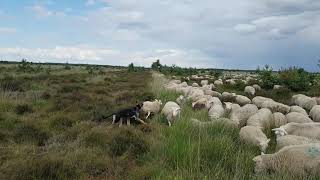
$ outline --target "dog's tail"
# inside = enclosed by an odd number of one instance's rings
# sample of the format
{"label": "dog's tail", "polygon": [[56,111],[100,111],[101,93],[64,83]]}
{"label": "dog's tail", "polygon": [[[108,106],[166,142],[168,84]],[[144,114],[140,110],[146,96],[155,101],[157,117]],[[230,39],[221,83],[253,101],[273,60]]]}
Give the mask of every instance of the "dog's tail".
{"label": "dog's tail", "polygon": [[102,114],[102,119],[106,119],[114,115],[114,113],[107,116],[103,115]]}

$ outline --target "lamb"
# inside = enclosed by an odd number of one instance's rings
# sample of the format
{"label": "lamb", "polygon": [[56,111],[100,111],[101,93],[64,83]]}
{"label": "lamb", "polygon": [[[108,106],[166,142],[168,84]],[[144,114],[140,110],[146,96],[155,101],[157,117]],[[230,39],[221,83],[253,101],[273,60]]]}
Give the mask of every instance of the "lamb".
{"label": "lamb", "polygon": [[268,143],[271,141],[267,137],[262,131],[260,128],[253,126],[246,126],[242,128],[241,129],[239,135],[241,140],[246,143],[254,145],[259,147],[261,152],[265,152],[268,146]]}
{"label": "lamb", "polygon": [[209,81],[207,80],[201,80],[200,84],[203,86],[208,85]]}
{"label": "lamb", "polygon": [[157,100],[157,98],[155,101],[151,102],[152,101],[147,101],[143,102],[142,111],[145,113],[147,113],[146,119],[148,119],[148,117],[152,114],[150,113],[156,114],[160,112],[162,103],[161,100]]}
{"label": "lamb", "polygon": [[291,135],[288,135],[284,136],[280,136],[276,138],[277,144],[276,149],[277,151],[281,149],[286,146],[295,145],[307,144],[314,143],[320,143],[320,141],[316,140],[301,136]]}
{"label": "lamb", "polygon": [[225,102],[234,102],[236,98],[236,94],[235,93],[223,92],[222,95],[221,99]]}
{"label": "lamb", "polygon": [[255,88],[251,86],[246,86],[244,90],[244,93],[250,96],[254,96],[255,94]]}
{"label": "lamb", "polygon": [[291,106],[290,108],[290,112],[297,112],[305,115],[308,116],[308,114],[302,107],[298,106]]}
{"label": "lamb", "polygon": [[163,108],[161,112],[161,114],[163,114],[166,118],[168,122],[169,126],[171,126],[172,122],[176,120],[176,119],[180,117],[181,108],[180,107],[177,103],[170,101],[166,103]]}
{"label": "lamb", "polygon": [[257,84],[252,85],[252,87],[257,91],[261,91],[261,87]]}
{"label": "lamb", "polygon": [[248,104],[252,103],[251,102],[251,101],[248,97],[240,95],[237,95],[235,100],[236,102],[237,103],[242,106]]}
{"label": "lamb", "polygon": [[320,140],[320,123],[314,123],[316,122],[310,123],[296,123],[292,122],[294,123],[289,123],[278,128],[272,129],[272,131],[274,131],[277,136],[291,135],[295,135],[299,136],[308,137],[308,138]]}
{"label": "lamb", "polygon": [[271,171],[279,172],[282,170],[284,170],[295,175],[304,176],[308,174],[306,173],[314,174],[319,171],[320,153],[320,144],[316,143],[314,144],[306,144],[289,146],[282,148],[279,152],[272,154],[263,154],[255,157],[253,160],[255,163],[255,173],[259,174],[264,173]]}
{"label": "lamb", "polygon": [[303,114],[296,112],[292,112],[288,114],[287,113],[286,118],[288,123],[292,122],[299,123],[312,123],[313,121],[307,116]]}
{"label": "lamb", "polygon": [[274,122],[275,127],[279,127],[283,125],[287,124],[287,120],[285,115],[279,112],[276,112],[273,114]]}
{"label": "lamb", "polygon": [[300,94],[292,96],[292,101],[294,104],[299,106],[305,109],[310,110],[314,107],[313,106],[317,105],[317,101],[316,100],[312,98],[302,94]]}
{"label": "lamb", "polygon": [[290,110],[290,106],[285,105],[281,103],[276,102],[272,100],[273,101],[268,100],[264,102],[263,102],[261,106],[263,108],[267,108],[271,110],[273,112],[280,112],[284,114],[287,114]]}
{"label": "lamb", "polygon": [[183,105],[186,101],[186,98],[182,95],[180,95],[176,100],[176,101],[179,105]]}
{"label": "lamb", "polygon": [[258,112],[250,117],[247,121],[247,126],[254,126],[260,128],[262,130],[266,130],[264,129],[270,128],[274,126],[274,118],[272,113],[269,109],[265,108],[261,108],[263,109],[258,110]]}
{"label": "lamb", "polygon": [[313,121],[318,122],[320,122],[320,105],[315,105],[317,106],[314,106],[311,110],[309,114],[310,116],[313,120]]}
{"label": "lamb", "polygon": [[224,116],[225,112],[225,111],[222,105],[216,104],[214,105],[210,108],[210,109],[208,113],[211,120],[215,120],[220,118]]}
{"label": "lamb", "polygon": [[248,104],[244,106],[231,111],[230,118],[233,121],[237,122],[240,128],[246,125],[248,118],[255,114],[258,110],[258,109],[255,105],[251,104]]}
{"label": "lamb", "polygon": [[274,101],[272,99],[260,96],[257,96],[252,99],[252,103],[256,105],[258,108],[262,108],[262,104],[266,101]]}

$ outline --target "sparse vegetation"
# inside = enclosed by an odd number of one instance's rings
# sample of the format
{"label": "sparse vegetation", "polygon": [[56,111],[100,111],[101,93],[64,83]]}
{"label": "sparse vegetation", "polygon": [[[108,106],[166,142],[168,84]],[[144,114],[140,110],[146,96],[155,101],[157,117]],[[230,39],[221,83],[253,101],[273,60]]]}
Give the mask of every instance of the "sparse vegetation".
{"label": "sparse vegetation", "polygon": [[[272,173],[258,176],[254,174],[252,158],[260,153],[258,148],[242,143],[238,137],[239,129],[227,126],[223,124],[217,124],[202,128],[193,125],[188,121],[192,118],[196,118],[202,121],[209,121],[207,111],[196,111],[192,110],[190,101],[183,105],[181,117],[170,129],[166,124],[164,117],[158,114],[148,121],[148,125],[135,124],[130,127],[124,126],[120,128],[111,125],[111,119],[102,118],[121,108],[135,105],[136,101],[152,100],[156,98],[164,102],[176,100],[178,93],[165,90],[162,85],[168,80],[154,72],[159,71],[166,75],[174,75],[178,78],[199,73],[211,75],[217,78],[222,76],[222,71],[210,70],[199,71],[193,68],[184,68],[161,65],[159,60],[152,65],[153,71],[139,67],[117,68],[89,65],[66,67],[66,64],[58,65],[43,65],[39,68],[37,64],[25,64],[23,68],[9,64],[1,65],[0,78],[0,179],[289,179],[317,179],[317,177],[298,177],[285,173]],[[305,91],[305,89],[293,89],[289,82],[293,83],[304,80],[308,77],[308,81],[312,82],[306,94],[319,94],[317,79],[308,76],[305,72],[298,69],[285,70],[279,73],[274,72],[267,66],[258,72],[262,81],[260,85],[269,89],[261,90],[257,94],[288,104],[288,100],[295,91]],[[219,92],[228,91],[242,94],[245,84],[240,80],[236,85],[224,85],[217,88]],[[275,137],[269,131],[265,131],[272,140],[266,153],[274,153],[275,143]],[[277,90],[271,90],[277,82],[287,86]],[[40,69],[36,71],[20,70],[21,69]],[[251,84],[261,82],[252,80]]]}

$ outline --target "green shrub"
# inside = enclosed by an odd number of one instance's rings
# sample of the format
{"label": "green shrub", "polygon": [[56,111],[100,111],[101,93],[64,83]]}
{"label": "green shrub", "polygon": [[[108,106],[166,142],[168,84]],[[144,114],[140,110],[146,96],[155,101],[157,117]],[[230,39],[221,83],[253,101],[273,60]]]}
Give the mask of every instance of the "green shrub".
{"label": "green shrub", "polygon": [[69,118],[69,117],[61,115],[57,115],[59,116],[54,117],[50,120],[50,124],[49,126],[54,129],[57,130],[66,130],[68,128],[72,127],[74,123],[74,121]]}
{"label": "green shrub", "polygon": [[258,72],[259,76],[259,78],[262,82],[261,84],[262,88],[268,89],[272,89],[274,85],[278,84],[279,82],[279,80],[275,73],[273,73],[272,68],[268,65],[266,65],[264,69],[263,69]]}
{"label": "green shrub", "polygon": [[14,140],[18,143],[29,143],[34,144],[42,147],[49,138],[49,134],[46,132],[38,128],[31,124],[21,124],[19,125],[18,125],[14,132]]}
{"label": "green shrub", "polygon": [[292,68],[285,69],[280,71],[279,76],[280,82],[290,88],[291,90],[296,91],[303,91],[308,90],[310,89],[310,85],[313,80],[312,75],[304,70],[303,68],[291,67]]}
{"label": "green shrub", "polygon": [[23,86],[22,88],[23,82],[11,76],[5,76],[4,78],[0,79],[0,90],[7,91],[23,91]]}
{"label": "green shrub", "polygon": [[121,156],[125,153],[127,153],[135,157],[137,157],[149,151],[149,145],[144,138],[143,134],[139,133],[138,132],[128,128],[123,128],[125,129],[120,129],[118,132],[113,135],[111,140],[109,144],[110,148],[110,151],[111,155],[116,156]]}
{"label": "green shrub", "polygon": [[32,113],[33,111],[32,107],[28,104],[20,104],[22,105],[17,105],[15,109],[16,114],[21,115],[25,114],[26,113]]}

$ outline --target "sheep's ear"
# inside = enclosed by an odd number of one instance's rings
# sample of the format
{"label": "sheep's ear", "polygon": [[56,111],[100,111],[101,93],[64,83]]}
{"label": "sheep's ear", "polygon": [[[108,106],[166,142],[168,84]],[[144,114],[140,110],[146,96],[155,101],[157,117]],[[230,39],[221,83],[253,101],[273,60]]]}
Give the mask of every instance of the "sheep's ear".
{"label": "sheep's ear", "polygon": [[261,155],[265,155],[265,153],[263,152],[261,152]]}
{"label": "sheep's ear", "polygon": [[254,162],[261,162],[262,160],[262,158],[260,154],[259,156],[257,156],[254,158],[253,159]]}
{"label": "sheep's ear", "polygon": [[197,102],[193,102],[192,105],[192,107],[194,107],[196,103]]}

